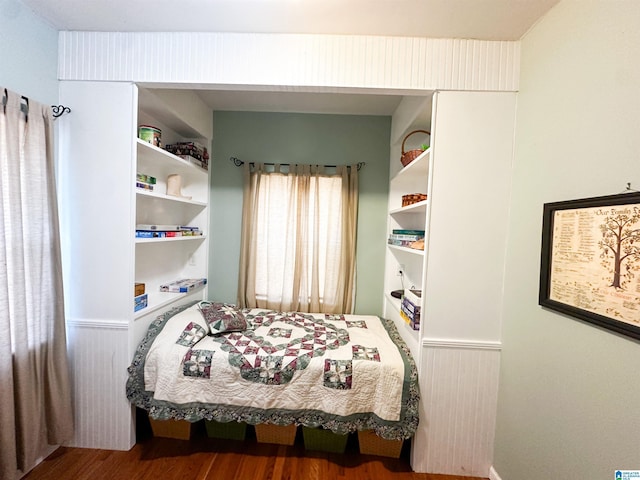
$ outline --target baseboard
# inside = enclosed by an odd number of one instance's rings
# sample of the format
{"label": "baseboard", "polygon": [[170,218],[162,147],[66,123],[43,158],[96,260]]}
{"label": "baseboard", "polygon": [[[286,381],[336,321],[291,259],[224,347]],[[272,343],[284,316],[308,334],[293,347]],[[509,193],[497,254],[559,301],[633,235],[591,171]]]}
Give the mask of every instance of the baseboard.
{"label": "baseboard", "polygon": [[501,478],[497,473],[493,466],[491,466],[489,472],[489,479],[492,480],[501,480]]}

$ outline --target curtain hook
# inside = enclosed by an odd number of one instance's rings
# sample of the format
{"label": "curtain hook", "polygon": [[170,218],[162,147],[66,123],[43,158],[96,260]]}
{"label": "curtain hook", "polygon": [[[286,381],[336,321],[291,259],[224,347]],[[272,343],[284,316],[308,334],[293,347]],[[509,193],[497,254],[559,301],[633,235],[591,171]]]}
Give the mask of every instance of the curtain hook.
{"label": "curtain hook", "polygon": [[25,96],[22,96],[21,99],[24,100],[25,103],[21,105],[21,110],[24,112],[25,116],[25,122],[28,123],[29,109],[29,98]]}
{"label": "curtain hook", "polygon": [[8,101],[8,93],[7,88],[4,88],[4,96],[2,101],[3,103],[3,109],[5,115],[6,113],[6,109]]}

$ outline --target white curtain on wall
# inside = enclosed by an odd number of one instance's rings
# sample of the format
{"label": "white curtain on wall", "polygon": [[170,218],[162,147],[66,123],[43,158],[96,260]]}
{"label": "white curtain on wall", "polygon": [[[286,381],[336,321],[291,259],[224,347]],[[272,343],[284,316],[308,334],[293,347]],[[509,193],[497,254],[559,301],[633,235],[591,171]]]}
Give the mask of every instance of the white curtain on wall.
{"label": "white curtain on wall", "polygon": [[71,438],[73,431],[65,333],[59,233],[52,152],[52,119],[49,107],[1,88],[2,100],[0,107],[0,253],[0,389],[0,479],[18,478],[33,467],[39,459],[49,451],[48,445],[58,445]]}
{"label": "white curtain on wall", "polygon": [[252,173],[245,162],[244,169],[244,190],[240,272],[238,298],[240,306],[264,308],[285,311],[336,313],[353,313],[355,282],[356,237],[358,197],[358,175],[356,167],[338,166],[335,173],[327,174],[321,166],[293,165],[284,173],[277,164],[274,171],[267,171],[263,164],[256,164]]}

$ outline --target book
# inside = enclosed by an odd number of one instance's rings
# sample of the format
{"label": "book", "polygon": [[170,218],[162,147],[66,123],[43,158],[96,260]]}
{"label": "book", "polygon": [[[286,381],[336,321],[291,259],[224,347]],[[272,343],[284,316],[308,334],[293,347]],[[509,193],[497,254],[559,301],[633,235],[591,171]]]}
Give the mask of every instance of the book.
{"label": "book", "polygon": [[193,290],[206,284],[208,279],[204,278],[199,278],[197,279],[183,279],[172,282],[165,284],[160,285],[160,291],[163,292],[184,293],[189,292]]}
{"label": "book", "polygon": [[136,230],[147,231],[180,231],[183,227],[176,225],[151,224],[150,224],[136,224]]}
{"label": "book", "polygon": [[153,191],[154,189],[154,185],[138,181],[136,183],[136,187],[142,189],[150,191]]}
{"label": "book", "polygon": [[156,177],[140,173],[136,173],[136,180],[143,183],[155,185],[157,181]]}
{"label": "book", "polygon": [[412,234],[391,234],[388,238],[395,240],[405,240],[414,241],[419,240],[424,238],[424,235]]}
{"label": "book", "polygon": [[425,234],[425,230],[421,230],[401,229],[393,229],[391,234],[412,235],[419,235],[424,236]]}
{"label": "book", "polygon": [[148,294],[145,293],[134,297],[134,312],[136,312],[148,306]]}
{"label": "book", "polygon": [[166,232],[162,231],[146,231],[136,230],[136,238],[165,238],[166,236]]}

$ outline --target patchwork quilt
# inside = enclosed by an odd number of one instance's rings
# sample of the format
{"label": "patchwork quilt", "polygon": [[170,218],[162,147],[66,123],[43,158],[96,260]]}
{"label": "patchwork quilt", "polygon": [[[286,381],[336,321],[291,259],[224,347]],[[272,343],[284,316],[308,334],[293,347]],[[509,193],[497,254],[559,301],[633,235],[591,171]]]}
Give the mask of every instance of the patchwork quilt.
{"label": "patchwork quilt", "polygon": [[411,437],[417,428],[419,395],[415,363],[392,322],[375,316],[314,314],[241,309],[221,303],[201,302],[177,308],[157,318],[150,326],[128,370],[127,397],[135,405],[149,411],[150,417],[158,419],[213,420],[225,422],[233,420],[256,424],[321,426],[339,434],[372,428],[382,438],[397,440]]}

